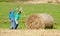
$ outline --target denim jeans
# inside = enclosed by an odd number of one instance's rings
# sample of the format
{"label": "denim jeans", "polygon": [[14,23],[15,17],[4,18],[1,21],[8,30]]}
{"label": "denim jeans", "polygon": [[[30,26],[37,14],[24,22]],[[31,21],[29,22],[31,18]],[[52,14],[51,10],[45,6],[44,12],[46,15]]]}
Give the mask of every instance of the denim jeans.
{"label": "denim jeans", "polygon": [[15,20],[12,20],[12,22],[11,29],[15,29],[16,25],[16,24]]}

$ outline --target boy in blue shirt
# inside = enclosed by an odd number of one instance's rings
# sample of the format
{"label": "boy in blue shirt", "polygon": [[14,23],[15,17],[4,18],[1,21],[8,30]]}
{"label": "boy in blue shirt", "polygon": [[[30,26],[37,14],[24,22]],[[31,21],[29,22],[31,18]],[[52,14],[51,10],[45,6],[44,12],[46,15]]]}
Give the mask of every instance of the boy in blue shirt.
{"label": "boy in blue shirt", "polygon": [[17,9],[15,10],[10,9],[9,19],[12,21],[11,29],[15,29],[16,25],[15,18],[14,17],[14,13],[15,13]]}

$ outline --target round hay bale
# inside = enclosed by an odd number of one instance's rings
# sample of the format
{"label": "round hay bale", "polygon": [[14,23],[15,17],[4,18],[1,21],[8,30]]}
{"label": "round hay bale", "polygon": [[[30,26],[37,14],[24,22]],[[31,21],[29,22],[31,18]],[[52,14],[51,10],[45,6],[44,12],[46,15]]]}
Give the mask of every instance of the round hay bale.
{"label": "round hay bale", "polygon": [[33,14],[29,16],[27,20],[26,25],[28,29],[43,29],[48,27],[49,28],[53,28],[54,22],[53,23],[53,19],[50,15],[46,14]]}

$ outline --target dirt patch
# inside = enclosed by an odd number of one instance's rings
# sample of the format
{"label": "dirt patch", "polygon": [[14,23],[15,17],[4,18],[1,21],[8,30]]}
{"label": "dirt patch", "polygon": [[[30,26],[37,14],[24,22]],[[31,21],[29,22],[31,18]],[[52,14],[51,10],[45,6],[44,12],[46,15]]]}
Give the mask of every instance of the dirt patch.
{"label": "dirt patch", "polygon": [[0,36],[60,36],[60,30],[45,30],[42,29],[38,30],[0,30]]}
{"label": "dirt patch", "polygon": [[[43,4],[47,3],[58,4],[60,3],[60,0],[39,0],[35,1],[36,0],[32,1],[23,1],[25,2],[22,1],[24,4],[38,4],[45,3]],[[21,1],[15,1],[16,2],[22,3],[21,2]]]}

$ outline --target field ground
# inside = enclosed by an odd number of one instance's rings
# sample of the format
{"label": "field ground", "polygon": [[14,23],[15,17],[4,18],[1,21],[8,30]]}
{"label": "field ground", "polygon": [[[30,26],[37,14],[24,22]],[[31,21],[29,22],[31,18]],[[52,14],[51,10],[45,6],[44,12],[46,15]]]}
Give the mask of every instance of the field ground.
{"label": "field ground", "polygon": [[0,36],[60,36],[60,30],[42,30],[44,29],[36,30],[21,30],[23,29],[19,30],[2,30],[4,29],[0,30]]}
{"label": "field ground", "polygon": [[[18,29],[26,29],[25,23],[27,19],[30,14],[42,13],[46,13],[50,14],[53,18],[55,23],[56,23],[54,26],[55,29],[60,29],[60,15],[59,17],[60,13],[60,5],[58,4],[25,4],[21,7],[23,7],[24,13],[24,14],[22,12],[22,14],[19,21],[23,20],[21,21],[23,22],[19,22],[19,26]],[[9,18],[8,20],[9,13],[9,9],[11,9],[9,8],[16,9],[19,4],[14,3],[10,2],[0,2],[0,28],[7,29],[9,29],[11,25],[12,24],[8,22]],[[24,17],[24,16],[25,13],[26,17]],[[4,21],[7,20],[6,22]]]}

